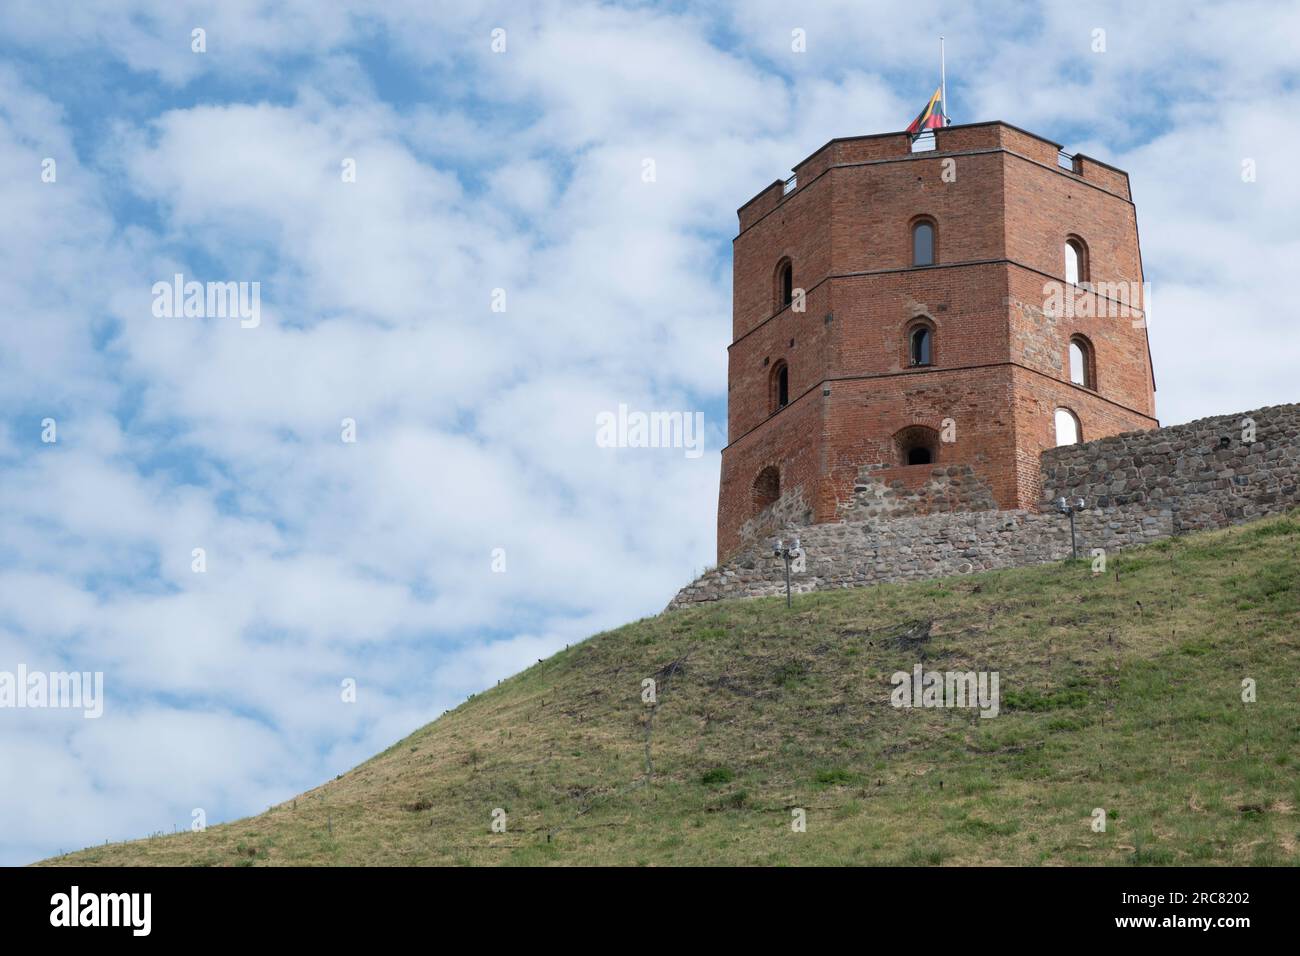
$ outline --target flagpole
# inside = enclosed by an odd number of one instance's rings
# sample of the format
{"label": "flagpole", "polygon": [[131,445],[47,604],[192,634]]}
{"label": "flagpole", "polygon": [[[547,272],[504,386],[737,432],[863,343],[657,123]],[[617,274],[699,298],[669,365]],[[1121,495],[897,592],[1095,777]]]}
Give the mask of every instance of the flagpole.
{"label": "flagpole", "polygon": [[944,126],[950,125],[950,116],[946,91],[946,70],[944,44],[944,38],[941,34],[940,40],[941,46],[941,94],[943,106],[944,120]]}

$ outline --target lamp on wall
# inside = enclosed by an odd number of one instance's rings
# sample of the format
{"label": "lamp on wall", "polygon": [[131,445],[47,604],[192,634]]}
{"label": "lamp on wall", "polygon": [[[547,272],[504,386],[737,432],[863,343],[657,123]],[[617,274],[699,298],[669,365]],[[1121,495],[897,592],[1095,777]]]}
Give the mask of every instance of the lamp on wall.
{"label": "lamp on wall", "polygon": [[1068,515],[1070,523],[1072,558],[1078,558],[1077,551],[1075,528],[1075,514],[1087,507],[1084,500],[1081,496],[1070,500],[1062,496],[1057,498],[1055,502],[1057,510],[1061,513]]}
{"label": "lamp on wall", "polygon": [[784,559],[787,607],[791,607],[791,560],[797,558],[802,554],[799,537],[795,536],[792,547],[786,547],[782,539],[776,538],[773,542],[773,556]]}

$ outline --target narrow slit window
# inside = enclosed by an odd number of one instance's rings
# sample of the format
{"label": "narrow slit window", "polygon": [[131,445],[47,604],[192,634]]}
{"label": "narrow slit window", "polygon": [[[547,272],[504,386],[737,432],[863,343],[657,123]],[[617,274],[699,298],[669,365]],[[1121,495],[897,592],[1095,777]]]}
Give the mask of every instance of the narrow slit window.
{"label": "narrow slit window", "polygon": [[1086,358],[1082,345],[1076,341],[1072,341],[1069,346],[1070,354],[1070,369],[1071,383],[1083,386],[1088,386],[1087,375]]}
{"label": "narrow slit window", "polygon": [[922,221],[916,224],[913,229],[913,266],[919,266],[934,265],[934,228],[931,223]]}
{"label": "narrow slit window", "polygon": [[789,404],[789,373],[787,363],[783,360],[779,360],[772,368],[769,374],[769,414],[774,414]]}
{"label": "narrow slit window", "polygon": [[1073,285],[1079,285],[1090,281],[1089,273],[1088,252],[1084,242],[1076,237],[1071,237],[1066,240],[1063,248],[1064,254],[1064,266],[1066,282]]}
{"label": "narrow slit window", "polygon": [[922,326],[913,330],[910,337],[910,365],[915,366],[927,366],[931,364],[931,354],[932,334],[928,327]]}

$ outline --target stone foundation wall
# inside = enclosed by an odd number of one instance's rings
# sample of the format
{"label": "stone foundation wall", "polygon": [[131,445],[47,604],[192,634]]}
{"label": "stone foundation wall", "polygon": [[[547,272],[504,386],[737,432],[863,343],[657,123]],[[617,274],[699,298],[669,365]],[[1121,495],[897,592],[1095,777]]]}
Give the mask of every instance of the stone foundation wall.
{"label": "stone foundation wall", "polygon": [[1300,405],[1292,404],[1215,417],[1146,432],[1128,433],[1047,451],[1041,457],[1044,499],[1080,496],[1097,507],[1171,511],[1174,533],[1220,527],[1284,510],[1297,504],[1297,484],[1300,479]]}
{"label": "stone foundation wall", "polygon": [[813,517],[812,508],[807,504],[801,488],[780,496],[777,501],[770,505],[743,525],[740,533],[743,540],[753,543],[762,542],[766,544],[778,532],[811,525]]}
{"label": "stone foundation wall", "polygon": [[[1069,519],[1048,509],[1056,496],[1083,497],[1087,508],[1075,517],[1081,557],[1098,548],[1113,551],[1192,530],[1222,527],[1281,512],[1300,504],[1300,405],[1284,405],[1143,432],[1133,432],[1045,452],[1042,456],[1044,502],[1039,511],[990,511],[890,517],[886,506],[874,518],[776,529],[784,538],[799,534],[806,556],[803,568],[792,572],[792,586],[800,592],[939,577],[1059,560],[1070,555]],[[716,600],[784,593],[784,564],[765,541],[751,545],[723,565],[709,571],[677,594],[669,608]]]}
{"label": "stone foundation wall", "polygon": [[956,511],[972,512],[996,510],[997,506],[991,489],[968,464],[938,465],[898,466],[865,466],[860,469],[851,499],[839,507],[841,520],[851,522],[879,518],[923,515]]}

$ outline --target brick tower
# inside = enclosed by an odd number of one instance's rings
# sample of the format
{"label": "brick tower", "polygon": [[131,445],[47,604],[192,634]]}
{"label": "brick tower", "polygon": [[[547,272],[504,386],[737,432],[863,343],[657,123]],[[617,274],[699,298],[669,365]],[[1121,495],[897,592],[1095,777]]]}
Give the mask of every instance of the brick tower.
{"label": "brick tower", "polygon": [[999,121],[948,127],[935,132],[934,150],[915,152],[906,133],[834,139],[796,166],[793,180],[774,183],[741,207],[734,249],[733,342],[729,349],[728,443],[723,452],[717,532],[720,562],[777,524],[816,523],[942,511],[1036,508],[1040,497],[1039,454],[1058,444],[1155,427],[1154,382],[1141,301],[1142,269],[1135,214],[1126,173]]}

